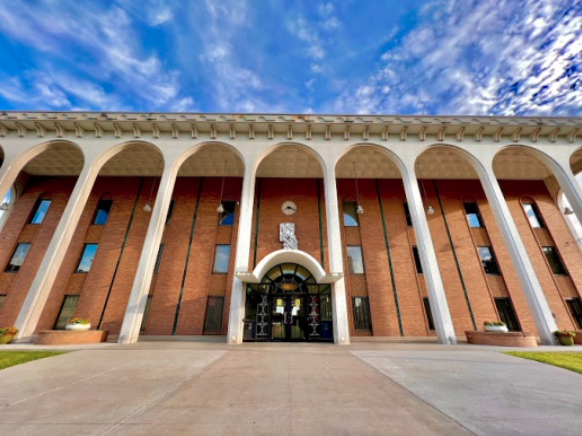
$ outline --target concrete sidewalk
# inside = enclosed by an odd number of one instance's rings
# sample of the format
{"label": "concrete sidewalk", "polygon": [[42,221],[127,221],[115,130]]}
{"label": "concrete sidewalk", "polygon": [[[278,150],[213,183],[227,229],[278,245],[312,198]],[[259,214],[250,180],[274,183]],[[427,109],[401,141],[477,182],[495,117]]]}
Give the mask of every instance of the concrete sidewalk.
{"label": "concrete sidewalk", "polygon": [[435,344],[358,343],[348,347],[311,344],[248,344],[229,346],[219,343],[183,342],[142,342],[132,345],[105,345],[100,348],[73,352],[0,371],[0,435],[115,435],[298,434],[393,434],[397,435],[438,434],[579,434],[582,376],[560,369],[468,346],[446,347]]}

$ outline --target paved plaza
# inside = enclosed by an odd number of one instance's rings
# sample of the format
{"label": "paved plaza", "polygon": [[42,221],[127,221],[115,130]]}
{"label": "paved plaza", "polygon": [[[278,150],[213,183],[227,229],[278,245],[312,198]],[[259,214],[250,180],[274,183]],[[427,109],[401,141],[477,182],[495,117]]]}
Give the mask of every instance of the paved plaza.
{"label": "paved plaza", "polygon": [[[565,370],[501,354],[496,348],[463,345],[447,347],[432,343],[391,343],[375,341],[358,342],[346,347],[310,344],[248,344],[230,346],[217,342],[142,342],[132,345],[103,344],[0,371],[0,434],[5,435],[246,435],[263,434],[294,435],[315,434],[478,435],[579,435],[582,412],[582,376]],[[23,349],[23,345],[13,345],[5,349]]]}

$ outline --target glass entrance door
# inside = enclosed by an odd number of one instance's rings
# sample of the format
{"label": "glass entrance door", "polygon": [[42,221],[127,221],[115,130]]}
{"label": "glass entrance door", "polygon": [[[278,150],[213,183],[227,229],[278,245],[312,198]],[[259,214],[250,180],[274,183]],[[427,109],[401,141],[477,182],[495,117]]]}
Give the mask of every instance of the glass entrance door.
{"label": "glass entrance door", "polygon": [[285,341],[301,341],[306,340],[306,333],[307,323],[305,305],[305,301],[304,296],[293,295],[273,297],[271,308],[271,339]]}

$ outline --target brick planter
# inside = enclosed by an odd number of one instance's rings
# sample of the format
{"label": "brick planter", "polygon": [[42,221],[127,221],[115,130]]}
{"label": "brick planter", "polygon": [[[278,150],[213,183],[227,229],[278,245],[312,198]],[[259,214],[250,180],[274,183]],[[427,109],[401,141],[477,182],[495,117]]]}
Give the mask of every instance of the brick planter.
{"label": "brick planter", "polygon": [[574,344],[577,345],[582,345],[582,331],[580,330],[578,331],[576,331],[576,336],[574,339]]}
{"label": "brick planter", "polygon": [[518,347],[536,347],[538,346],[534,335],[529,333],[517,332],[498,333],[496,332],[487,332],[465,331],[468,343],[472,344],[497,346]]}
{"label": "brick planter", "polygon": [[107,339],[108,331],[95,330],[83,331],[53,331],[42,331],[37,334],[35,342],[36,345],[64,345],[87,344],[105,342]]}

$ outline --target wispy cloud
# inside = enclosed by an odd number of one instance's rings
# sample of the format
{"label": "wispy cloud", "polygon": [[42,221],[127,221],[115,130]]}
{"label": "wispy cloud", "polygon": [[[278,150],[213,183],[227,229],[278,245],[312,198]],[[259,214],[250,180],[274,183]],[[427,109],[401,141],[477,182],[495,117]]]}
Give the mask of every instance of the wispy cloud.
{"label": "wispy cloud", "polygon": [[429,113],[470,114],[550,114],[554,115],[579,113],[582,102],[582,3],[577,1],[528,0],[520,2],[509,0],[438,0],[430,3],[424,9],[417,26],[402,34],[382,55],[375,73],[352,91],[345,92],[338,100],[336,108],[341,111],[364,113]]}

